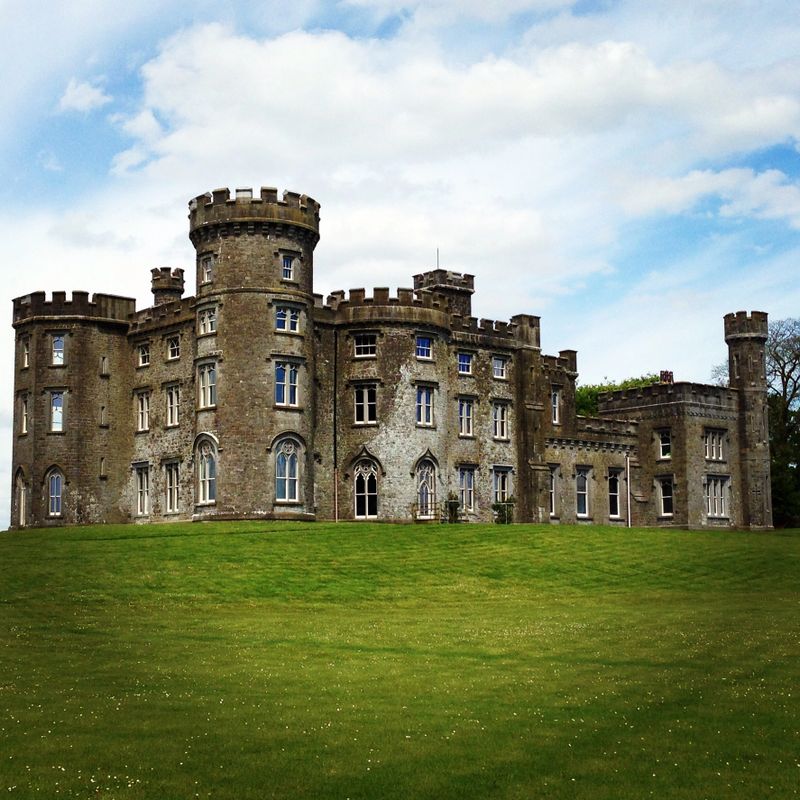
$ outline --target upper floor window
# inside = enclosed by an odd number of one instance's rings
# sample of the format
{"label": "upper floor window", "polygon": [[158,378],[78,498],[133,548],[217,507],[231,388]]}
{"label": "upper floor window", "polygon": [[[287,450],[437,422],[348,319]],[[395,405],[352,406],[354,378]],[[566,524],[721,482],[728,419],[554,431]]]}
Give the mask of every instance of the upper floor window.
{"label": "upper floor window", "polygon": [[375,357],[377,350],[377,333],[361,333],[354,335],[354,356],[358,358]]}
{"label": "upper floor window", "polygon": [[217,452],[212,442],[205,437],[200,444],[197,451],[197,504],[213,504],[216,500]]}
{"label": "upper floor window", "polygon": [[290,332],[299,332],[300,310],[296,308],[281,305],[276,307],[276,330]]}
{"label": "upper floor window", "polygon": [[276,481],[275,496],[277,502],[299,502],[299,473],[298,444],[292,439],[285,439],[279,445],[276,452]]}
{"label": "upper floor window", "polygon": [[459,436],[469,437],[473,436],[474,400],[471,398],[458,398],[458,405]]}
{"label": "upper floor window", "polygon": [[433,356],[432,352],[433,342],[432,338],[428,336],[416,336],[416,356],[418,359],[431,360]]}
{"label": "upper floor window", "polygon": [[509,438],[509,407],[507,403],[499,403],[495,402],[492,407],[493,421],[493,438],[505,440]]}
{"label": "upper floor window", "polygon": [[497,379],[507,379],[507,375],[508,359],[503,356],[494,356],[492,359],[493,377]]}
{"label": "upper floor window", "polygon": [[176,385],[166,387],[166,425],[169,427],[177,426],[179,422],[180,394],[180,387]]}
{"label": "upper floor window", "polygon": [[657,482],[658,486],[659,516],[673,516],[673,481],[671,477],[659,478]]}
{"label": "upper floor window", "polygon": [[608,479],[609,513],[609,518],[616,518],[620,516],[620,485],[621,471],[613,469],[609,470]]}
{"label": "upper floor window", "polygon": [[289,406],[293,407],[298,405],[298,381],[299,369],[297,363],[280,361],[275,363],[275,404],[282,406]]}
{"label": "upper floor window", "polygon": [[137,396],[137,431],[141,432],[149,430],[150,424],[150,396],[149,392],[140,392]]}
{"label": "upper floor window", "polygon": [[289,254],[284,254],[282,257],[282,278],[285,280],[294,280],[295,276],[295,257]]}
{"label": "upper floor window", "polygon": [[495,503],[503,503],[508,502],[512,494],[511,487],[511,472],[510,468],[498,467],[493,468],[493,497]]}
{"label": "upper floor window", "polygon": [[201,257],[200,261],[201,271],[201,284],[209,283],[213,280],[214,274],[215,258],[213,254],[208,254]]}
{"label": "upper floor window", "polygon": [[141,466],[136,468],[136,492],[137,500],[136,513],[140,516],[148,515],[150,512],[150,471],[149,466]]}
{"label": "upper floor window", "polygon": [[709,460],[724,460],[723,443],[725,431],[721,430],[707,430],[704,435],[704,444],[705,458]]}
{"label": "upper floor window", "polygon": [[198,334],[201,335],[215,333],[217,329],[217,324],[216,307],[213,306],[208,308],[203,309],[198,312]]}
{"label": "upper floor window", "polygon": [[53,432],[62,432],[64,429],[64,393],[60,391],[55,391],[50,393],[50,430]]}
{"label": "upper floor window", "polygon": [[175,336],[167,337],[167,360],[176,360],[180,358],[180,336]]}
{"label": "upper floor window", "polygon": [[51,364],[57,366],[65,365],[65,336],[62,334],[56,334],[52,336],[51,343]]}
{"label": "upper floor window", "polygon": [[150,346],[147,342],[138,346],[138,364],[140,367],[144,366],[148,366],[150,363]]}
{"label": "upper floor window", "polygon": [[551,387],[551,419],[553,424],[560,424],[561,418],[561,391],[559,387]]}
{"label": "upper floor window", "polygon": [[27,395],[23,395],[20,399],[20,433],[24,434],[28,433],[29,411],[29,399]]}
{"label": "upper floor window", "polygon": [[104,355],[100,357],[100,376],[109,376],[109,367],[108,356]]}
{"label": "upper floor window", "polygon": [[216,363],[201,364],[198,369],[199,399],[199,408],[210,408],[216,406]]}
{"label": "upper floor window", "polygon": [[433,426],[434,422],[433,391],[433,387],[427,386],[417,386],[416,401],[416,423],[420,426]]}
{"label": "upper floor window", "polygon": [[374,424],[377,422],[377,385],[372,383],[355,386],[354,390],[355,410],[355,424],[361,425]]}
{"label": "upper floor window", "polygon": [[165,513],[174,513],[179,511],[179,496],[180,492],[179,471],[179,462],[171,462],[164,465],[165,481]]}
{"label": "upper floor window", "polygon": [[474,354],[465,352],[459,352],[457,355],[458,373],[462,375],[471,375],[473,371],[473,364]]}
{"label": "upper floor window", "polygon": [[706,505],[707,516],[712,517],[728,517],[727,502],[727,496],[729,480],[728,476],[708,476],[705,481],[704,494]]}
{"label": "upper floor window", "polygon": [[589,512],[589,468],[578,468],[576,474],[576,513],[578,517],[587,517]]}
{"label": "upper floor window", "polygon": [[475,471],[474,467],[459,467],[458,474],[458,483],[459,500],[461,508],[464,512],[474,512],[474,493]]}
{"label": "upper floor window", "polygon": [[64,478],[60,471],[54,470],[49,473],[47,481],[49,498],[48,507],[48,516],[55,517],[62,515],[63,496]]}
{"label": "upper floor window", "polygon": [[668,428],[657,432],[658,442],[658,453],[660,459],[667,459],[671,458],[671,432]]}
{"label": "upper floor window", "polygon": [[30,338],[26,336],[22,339],[21,346],[21,368],[28,368],[30,364]]}

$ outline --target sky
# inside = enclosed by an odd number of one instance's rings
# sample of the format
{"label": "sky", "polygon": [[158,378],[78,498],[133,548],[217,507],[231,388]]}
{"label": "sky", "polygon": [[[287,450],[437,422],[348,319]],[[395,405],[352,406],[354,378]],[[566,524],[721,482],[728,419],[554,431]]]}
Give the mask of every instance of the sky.
{"label": "sky", "polygon": [[[676,380],[709,382],[712,367],[726,359],[721,317],[732,310],[763,310],[774,319],[800,315],[800,20],[795,0],[299,0],[289,2],[140,0],[113,8],[101,0],[0,1],[0,75],[0,198],[0,240],[5,241],[5,336],[0,337],[1,374],[13,375],[12,298],[37,290],[96,291],[135,297],[139,308],[150,305],[150,268],[184,267],[194,294],[194,261],[186,217],[188,199],[215,188],[274,186],[307,194],[321,203],[321,240],[315,255],[315,290],[411,286],[411,275],[439,265],[475,275],[474,315],[502,320],[521,312],[541,316],[543,352],[577,349],[580,382],[591,383],[671,369]],[[10,382],[0,401],[0,526],[9,520],[13,387]]]}

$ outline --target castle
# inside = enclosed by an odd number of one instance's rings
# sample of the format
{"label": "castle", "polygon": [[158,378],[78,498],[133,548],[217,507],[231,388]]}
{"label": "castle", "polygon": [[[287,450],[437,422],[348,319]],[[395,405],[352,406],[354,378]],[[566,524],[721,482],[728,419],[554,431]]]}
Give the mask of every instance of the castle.
{"label": "castle", "polygon": [[511,506],[515,521],[760,528],[771,527],[765,368],[766,314],[738,312],[723,319],[730,364],[730,387],[668,382],[602,395],[597,418],[575,414],[576,351],[541,354],[539,318],[522,313],[503,323],[470,316],[474,277],[437,269],[414,276],[414,289],[333,292],[326,300],[313,293],[313,252],[319,238],[319,204],[307,196],[266,188],[213,191],[189,202],[190,238],[196,250],[197,295],[185,298],[183,270],[152,269],[153,306],[137,311],[133,299],[104,294],[35,292],[12,301],[16,335],[12,527],[112,522],[260,518],[302,520],[440,520],[448,511],[464,521],[488,521]]}

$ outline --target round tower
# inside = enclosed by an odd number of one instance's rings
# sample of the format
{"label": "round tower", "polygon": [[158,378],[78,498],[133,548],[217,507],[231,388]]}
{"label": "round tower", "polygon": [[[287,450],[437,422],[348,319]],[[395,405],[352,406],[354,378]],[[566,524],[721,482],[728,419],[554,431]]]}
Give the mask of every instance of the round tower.
{"label": "round tower", "polygon": [[189,204],[190,238],[197,254],[197,346],[196,369],[195,516],[278,517],[308,518],[314,514],[313,436],[314,420],[313,251],[319,239],[319,204],[309,197],[286,191],[279,201],[276,189],[264,187],[256,198],[251,189],[237,189],[233,198],[227,188],[194,198]]}
{"label": "round tower", "polygon": [[731,388],[737,390],[739,400],[738,419],[739,445],[742,476],[742,521],[745,526],[759,529],[772,527],[766,367],[765,347],[768,335],[768,315],[764,312],[741,311],[724,315],[725,340],[729,350],[729,381]]}

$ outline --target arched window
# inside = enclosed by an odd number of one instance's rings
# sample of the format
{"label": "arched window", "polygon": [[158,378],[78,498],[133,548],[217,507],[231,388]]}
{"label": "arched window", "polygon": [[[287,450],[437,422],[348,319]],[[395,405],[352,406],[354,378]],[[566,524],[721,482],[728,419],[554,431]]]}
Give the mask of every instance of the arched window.
{"label": "arched window", "polygon": [[204,438],[197,449],[197,464],[198,504],[212,504],[216,502],[217,456],[216,446],[209,440]]}
{"label": "arched window", "polygon": [[49,472],[47,477],[48,503],[48,516],[53,517],[58,517],[62,515],[63,505],[64,478],[62,474],[59,470],[55,469]]}
{"label": "arched window", "polygon": [[378,504],[377,465],[371,459],[362,459],[355,465],[354,476],[355,517],[359,519],[376,518],[378,514]]}
{"label": "arched window", "polygon": [[278,444],[276,451],[275,478],[276,480],[275,493],[276,502],[299,502],[298,454],[299,446],[293,439],[285,439]]}
{"label": "arched window", "polygon": [[417,466],[416,476],[417,480],[418,518],[431,518],[435,517],[436,505],[435,464],[429,459],[423,459]]}
{"label": "arched window", "polygon": [[27,487],[21,470],[17,476],[16,483],[17,505],[17,514],[19,527],[26,527],[27,523],[27,516],[28,494]]}

